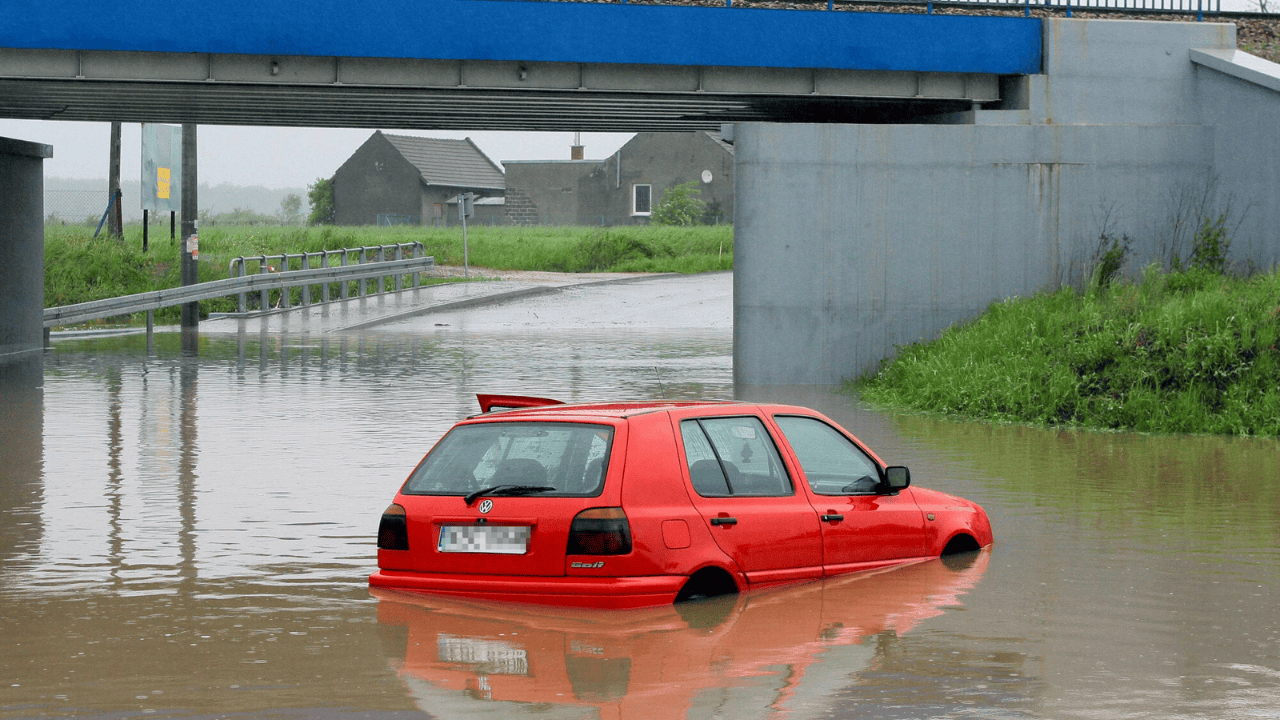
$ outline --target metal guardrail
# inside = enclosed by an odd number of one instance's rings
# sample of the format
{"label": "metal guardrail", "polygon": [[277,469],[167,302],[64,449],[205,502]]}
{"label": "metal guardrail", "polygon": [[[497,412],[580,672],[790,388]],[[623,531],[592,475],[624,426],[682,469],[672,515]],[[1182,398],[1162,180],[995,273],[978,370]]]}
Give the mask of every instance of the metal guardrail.
{"label": "metal guardrail", "polygon": [[[359,247],[308,253],[249,256],[243,256],[232,259],[228,267],[228,277],[243,277],[248,275],[248,263],[257,261],[257,273],[262,274],[291,271],[292,262],[297,259],[302,270],[310,269],[310,260],[318,259],[322,268],[330,267],[330,257],[340,258],[340,266],[348,266],[352,257],[358,264],[388,261],[388,254],[392,254],[395,260],[401,260],[408,256],[420,259],[424,253],[423,243],[416,242]],[[269,308],[269,289],[262,289],[260,293],[260,309]],[[322,283],[320,302],[330,302],[330,283]],[[238,312],[247,312],[247,293],[238,293]],[[311,289],[307,287],[302,291],[301,300],[303,307],[311,304]],[[282,293],[280,298],[281,306],[286,309],[291,307],[290,293]],[[365,279],[360,279],[358,287],[358,297],[369,294]],[[347,299],[349,295],[348,285],[344,282],[338,287],[340,299]],[[402,290],[403,274],[395,274],[395,291]],[[384,292],[384,276],[378,276],[377,293]],[[419,287],[419,275],[415,271],[412,275],[413,287]]]}
{"label": "metal guardrail", "polygon": [[286,299],[290,294],[283,289],[338,282],[345,286],[348,281],[359,281],[362,288],[370,278],[379,278],[379,288],[386,276],[393,275],[397,278],[396,288],[401,290],[399,280],[402,275],[419,273],[434,267],[434,257],[419,257],[368,263],[249,275],[77,304],[47,308],[43,312],[43,327],[49,328],[103,318],[159,309],[165,307],[252,291],[266,292],[279,288]]}
{"label": "metal guardrail", "polygon": [[[1258,11],[1223,11],[1220,0],[827,0],[827,10],[834,10],[836,5],[846,6],[859,5],[906,5],[927,7],[927,13],[932,13],[933,7],[999,8],[1022,9],[1029,16],[1032,9],[1048,9],[1064,11],[1069,18],[1073,11],[1086,11],[1181,14],[1194,14],[1201,19],[1206,15],[1238,15],[1262,17],[1275,17],[1278,13],[1270,10],[1271,3],[1266,0],[1257,4]],[[733,7],[733,0],[723,0],[726,7]],[[626,5],[628,0],[616,0]]]}
{"label": "metal guardrail", "polygon": [[[1062,11],[1071,18],[1073,11],[1092,12],[1112,12],[1141,14],[1152,13],[1195,15],[1201,19],[1206,15],[1218,15],[1223,13],[1220,0],[876,0],[871,4],[925,6],[928,13],[932,13],[933,6],[977,9],[992,8],[1022,9],[1025,16],[1033,9],[1044,9]],[[835,0],[829,0],[830,9]]]}

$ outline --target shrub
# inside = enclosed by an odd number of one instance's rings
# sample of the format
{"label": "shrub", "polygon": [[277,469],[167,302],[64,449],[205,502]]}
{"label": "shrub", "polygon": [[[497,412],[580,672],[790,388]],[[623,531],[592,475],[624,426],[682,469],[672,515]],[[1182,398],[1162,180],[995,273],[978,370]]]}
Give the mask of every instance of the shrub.
{"label": "shrub", "polygon": [[666,189],[662,198],[651,214],[651,222],[660,225],[687,226],[696,224],[704,215],[706,202],[693,197],[694,192],[700,193],[697,181],[691,181]]}

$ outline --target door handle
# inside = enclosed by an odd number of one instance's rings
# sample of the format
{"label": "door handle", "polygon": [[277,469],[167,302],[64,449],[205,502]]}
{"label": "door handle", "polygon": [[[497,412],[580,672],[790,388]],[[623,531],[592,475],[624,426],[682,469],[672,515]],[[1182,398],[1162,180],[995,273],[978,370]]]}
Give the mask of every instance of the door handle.
{"label": "door handle", "polygon": [[736,525],[738,521],[733,517],[714,517],[709,520],[712,525]]}
{"label": "door handle", "polygon": [[825,522],[827,521],[838,522],[843,520],[843,514],[821,514],[821,520]]}

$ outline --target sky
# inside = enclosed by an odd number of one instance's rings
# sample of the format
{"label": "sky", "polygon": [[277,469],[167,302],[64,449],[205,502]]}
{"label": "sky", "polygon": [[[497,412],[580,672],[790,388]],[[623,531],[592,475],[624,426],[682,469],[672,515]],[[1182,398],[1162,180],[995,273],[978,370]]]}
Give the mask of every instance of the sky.
{"label": "sky", "polygon": [[[199,125],[197,166],[201,183],[288,188],[304,188],[319,178],[328,178],[375,130],[366,129],[289,128]],[[108,174],[110,123],[0,120],[0,136],[52,145],[54,157],[44,162],[45,178],[106,179]],[[426,131],[381,128],[386,133],[456,139],[470,137],[492,161],[569,159],[574,132]],[[141,170],[140,124],[126,122],[122,127],[122,179],[140,179]],[[633,136],[629,133],[581,133],[587,159],[602,159],[612,154]]]}

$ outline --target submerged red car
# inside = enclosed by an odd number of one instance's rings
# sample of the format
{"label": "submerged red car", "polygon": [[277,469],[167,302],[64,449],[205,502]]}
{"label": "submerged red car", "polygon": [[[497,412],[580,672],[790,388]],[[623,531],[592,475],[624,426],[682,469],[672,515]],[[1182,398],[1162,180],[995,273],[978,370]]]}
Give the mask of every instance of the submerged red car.
{"label": "submerged red car", "polygon": [[564,404],[543,398],[480,395],[482,414],[457,423],[418,464],[382,517],[378,537],[378,571],[370,575],[370,586],[519,602],[588,607],[635,608],[831,576],[975,550],[992,544],[992,531],[986,514],[976,503],[911,485],[907,467],[887,465],[847,431],[817,412],[803,407],[725,401]]}

